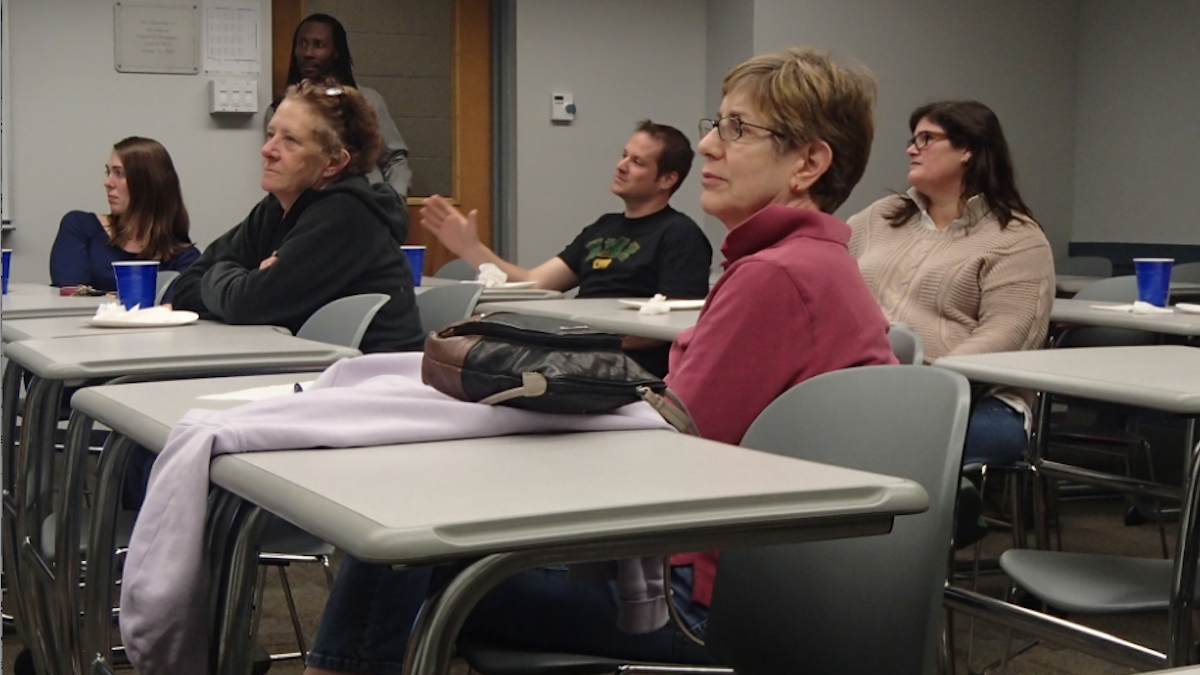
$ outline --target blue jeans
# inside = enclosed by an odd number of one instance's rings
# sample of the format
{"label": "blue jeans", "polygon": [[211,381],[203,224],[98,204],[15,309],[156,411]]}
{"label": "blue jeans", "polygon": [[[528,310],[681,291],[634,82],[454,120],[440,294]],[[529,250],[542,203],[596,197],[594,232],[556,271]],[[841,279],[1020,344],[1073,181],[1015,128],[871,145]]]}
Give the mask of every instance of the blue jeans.
{"label": "blue jeans", "polygon": [[969,419],[963,460],[963,464],[982,463],[998,465],[1011,464],[1023,458],[1028,442],[1028,436],[1025,431],[1023,415],[995,397],[987,396],[976,403]]}
{"label": "blue jeans", "polygon": [[[489,645],[584,654],[644,661],[711,665],[712,660],[706,651],[686,638],[672,623],[652,633],[639,635],[621,633],[616,627],[616,588],[612,582],[569,578],[565,567],[548,567],[525,571],[499,584],[478,603],[465,623],[460,637]],[[343,561],[306,663],[312,667],[377,675],[401,674],[412,623],[439,570],[430,567],[399,570],[363,563],[347,555]],[[692,587],[691,567],[677,569],[672,579],[677,605],[686,623],[701,637],[707,620],[707,608],[687,601]]]}

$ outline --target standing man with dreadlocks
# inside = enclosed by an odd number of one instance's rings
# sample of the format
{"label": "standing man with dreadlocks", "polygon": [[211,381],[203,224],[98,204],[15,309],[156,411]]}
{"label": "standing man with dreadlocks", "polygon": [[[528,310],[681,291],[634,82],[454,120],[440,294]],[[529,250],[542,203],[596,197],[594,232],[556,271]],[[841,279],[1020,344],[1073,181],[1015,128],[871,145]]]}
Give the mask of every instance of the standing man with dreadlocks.
{"label": "standing man with dreadlocks", "polygon": [[[330,78],[342,84],[356,87],[373,109],[378,119],[379,128],[385,147],[376,167],[367,176],[370,183],[385,183],[393,187],[402,199],[408,195],[412,174],[407,161],[408,149],[390,114],[383,98],[376,90],[357,84],[352,71],[353,61],[349,50],[346,32],[342,24],[332,16],[317,13],[306,17],[299,25],[294,34],[286,87],[306,79],[322,82]],[[269,124],[278,103],[278,100],[268,109],[264,125]]]}

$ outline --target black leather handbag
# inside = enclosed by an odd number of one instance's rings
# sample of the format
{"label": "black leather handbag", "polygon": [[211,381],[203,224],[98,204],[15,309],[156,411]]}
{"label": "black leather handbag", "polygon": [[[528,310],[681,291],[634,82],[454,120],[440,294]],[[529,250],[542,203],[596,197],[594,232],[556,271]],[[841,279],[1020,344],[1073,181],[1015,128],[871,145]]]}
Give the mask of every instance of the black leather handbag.
{"label": "black leather handbag", "polygon": [[421,380],[442,392],[460,400],[557,413],[602,413],[639,400],[648,400],[672,425],[690,434],[696,429],[685,409],[660,378],[653,376],[622,351],[620,336],[598,331],[578,322],[505,312],[500,312],[466,318],[426,337]]}

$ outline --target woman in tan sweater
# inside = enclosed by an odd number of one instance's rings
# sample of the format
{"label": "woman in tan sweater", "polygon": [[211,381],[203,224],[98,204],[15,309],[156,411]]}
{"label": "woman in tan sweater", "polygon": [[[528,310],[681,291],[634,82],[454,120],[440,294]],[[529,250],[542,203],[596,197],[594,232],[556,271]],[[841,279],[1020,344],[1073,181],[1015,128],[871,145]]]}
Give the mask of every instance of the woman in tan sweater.
{"label": "woman in tan sweater", "polygon": [[[946,355],[1038,349],[1046,337],[1055,284],[1052,251],[1040,226],[1033,220],[1016,187],[1009,150],[997,117],[986,105],[972,101],[942,101],[923,106],[911,113],[909,125],[913,135],[908,144],[910,191],[882,199],[848,220],[853,230],[849,249],[889,321],[908,324],[922,336],[928,361]],[[1029,400],[1018,391],[995,390],[976,403],[969,426],[964,462],[1008,463],[1019,459],[1027,446],[1030,415]]]}

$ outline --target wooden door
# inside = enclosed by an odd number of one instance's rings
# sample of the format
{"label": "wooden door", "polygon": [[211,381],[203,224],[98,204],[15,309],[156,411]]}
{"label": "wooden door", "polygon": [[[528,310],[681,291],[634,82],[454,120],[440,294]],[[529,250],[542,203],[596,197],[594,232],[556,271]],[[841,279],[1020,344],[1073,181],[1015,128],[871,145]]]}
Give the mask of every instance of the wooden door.
{"label": "wooden door", "polygon": [[[486,243],[492,243],[491,173],[492,169],[491,16],[490,0],[443,0],[453,4],[452,34],[445,37],[451,42],[452,117],[451,140],[451,194],[445,195],[465,213],[477,209],[480,239]],[[291,53],[291,40],[296,26],[308,13],[305,0],[272,0],[273,91],[277,97],[285,84]],[[427,245],[424,273],[431,274],[455,256],[419,225],[419,211],[427,195],[409,194],[410,233],[406,243]],[[413,143],[407,131],[400,129],[411,147]]]}

